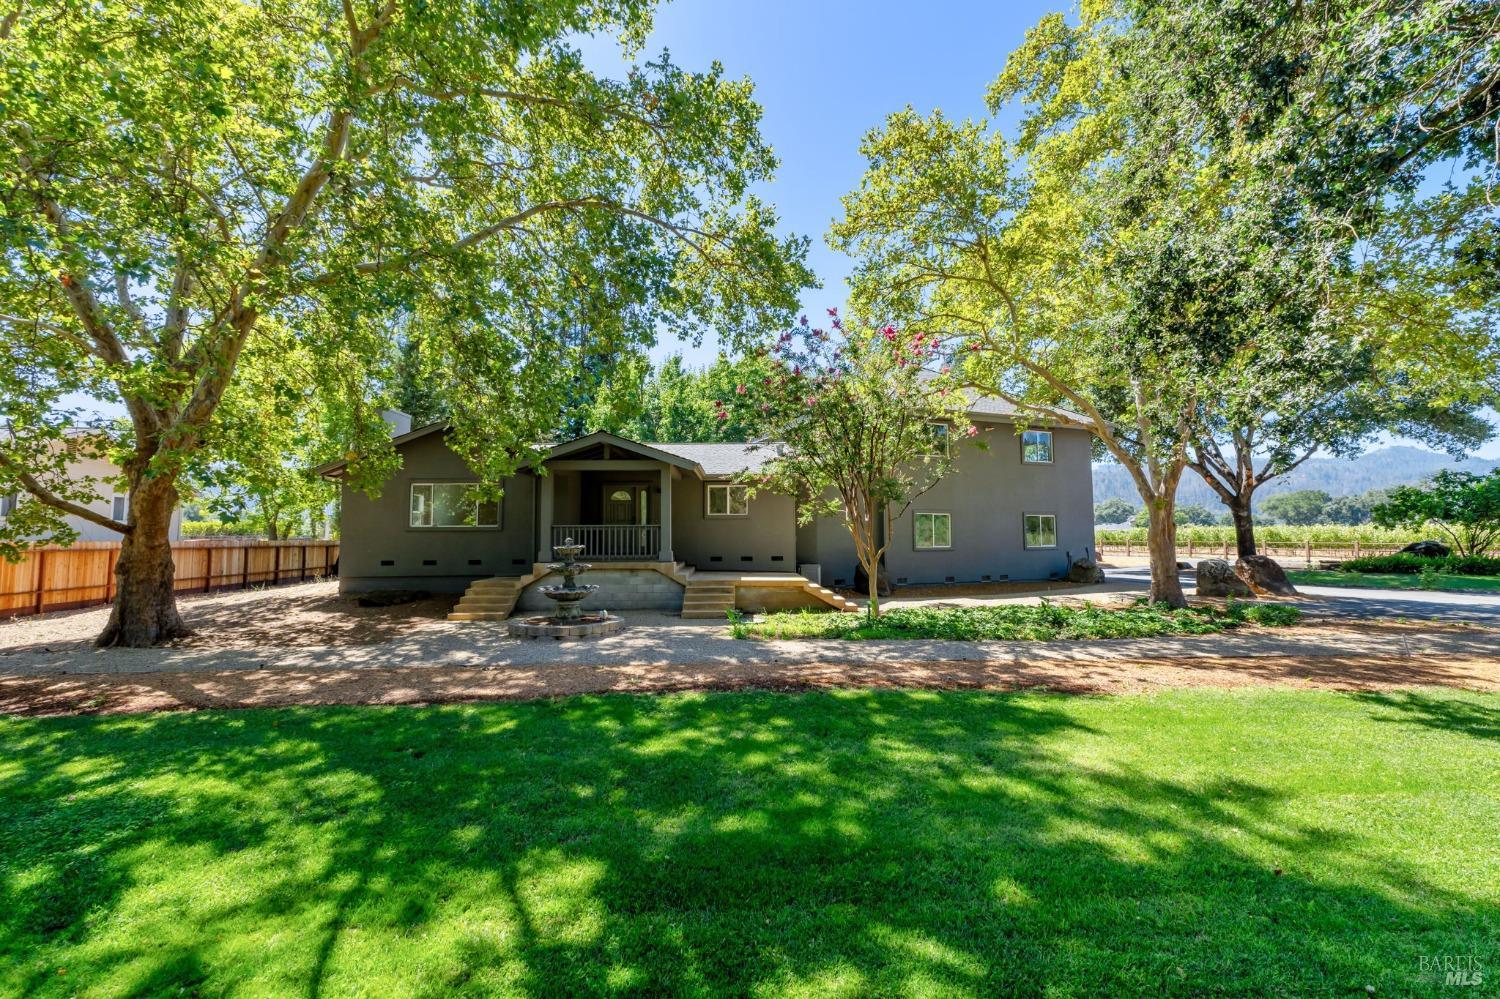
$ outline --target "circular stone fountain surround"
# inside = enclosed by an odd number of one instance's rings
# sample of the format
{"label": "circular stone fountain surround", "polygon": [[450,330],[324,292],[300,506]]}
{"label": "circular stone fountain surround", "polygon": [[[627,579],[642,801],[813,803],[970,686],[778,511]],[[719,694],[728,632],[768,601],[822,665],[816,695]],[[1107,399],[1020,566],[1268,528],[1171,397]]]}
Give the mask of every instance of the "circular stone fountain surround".
{"label": "circular stone fountain surround", "polygon": [[624,629],[624,622],[619,616],[606,613],[583,613],[579,603],[600,588],[595,584],[576,584],[576,577],[592,568],[590,564],[577,561],[584,547],[568,537],[563,545],[553,546],[554,555],[560,561],[546,565],[549,571],[563,576],[563,583],[539,587],[540,592],[558,604],[557,612],[550,616],[534,616],[507,622],[507,632],[512,637],[526,639],[564,639],[598,637],[614,634]]}

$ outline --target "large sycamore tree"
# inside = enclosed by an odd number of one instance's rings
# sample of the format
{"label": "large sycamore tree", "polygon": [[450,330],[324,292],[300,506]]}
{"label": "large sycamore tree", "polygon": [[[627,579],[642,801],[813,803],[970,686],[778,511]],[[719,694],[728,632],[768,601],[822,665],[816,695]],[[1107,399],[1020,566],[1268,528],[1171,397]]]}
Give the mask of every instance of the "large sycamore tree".
{"label": "large sycamore tree", "polygon": [[[1484,434],[1471,416],[1493,386],[1493,323],[1475,300],[1481,281],[1457,295],[1431,296],[1430,254],[1409,269],[1358,266],[1362,248],[1379,245],[1429,150],[1418,127],[1402,129],[1408,144],[1392,151],[1384,133],[1348,120],[1348,93],[1391,95],[1352,4],[1275,4],[1286,20],[1268,24],[1254,3],[1231,4],[1240,17],[1222,18],[1222,4],[1097,0],[1084,3],[1076,21],[1050,14],[1029,33],[988,92],[991,112],[1019,119],[1008,137],[991,124],[902,111],[866,139],[867,174],[830,234],[834,244],[856,255],[855,303],[941,337],[969,384],[1005,398],[1036,417],[1089,430],[1132,477],[1149,515],[1153,601],[1185,602],[1176,569],[1174,499],[1181,476],[1193,467],[1246,508],[1255,486],[1321,446],[1336,450],[1383,428],[1418,428],[1450,443]],[[1425,69],[1450,74],[1427,108],[1460,108],[1453,134],[1475,135],[1470,94],[1493,94],[1493,43],[1482,40],[1494,23],[1470,4],[1444,3],[1445,16],[1469,20],[1458,41],[1446,36],[1435,55],[1402,29],[1376,34],[1403,48],[1402,72],[1416,85]],[[1458,246],[1460,260],[1494,260],[1492,212]],[[1303,6],[1345,17],[1335,40],[1299,27]],[[1487,201],[1470,191],[1463,205],[1483,214]],[[1324,120],[1327,140],[1308,133],[1308,118]],[[1325,92],[1329,78],[1350,85],[1343,96]]]}
{"label": "large sycamore tree", "polygon": [[[807,283],[804,242],[776,237],[774,213],[747,192],[774,170],[748,82],[676,68],[664,54],[613,80],[594,74],[567,39],[583,34],[613,35],[634,52],[650,29],[651,0],[140,0],[130,3],[55,0],[11,5],[0,26],[0,493],[18,487],[35,500],[27,530],[70,513],[121,531],[117,600],[101,644],[148,645],[184,632],[175,604],[167,526],[182,476],[197,463],[211,464],[235,423],[217,419],[244,355],[270,325],[293,336],[310,363],[306,377],[341,407],[346,453],[358,482],[376,484],[395,464],[375,396],[402,344],[416,348],[405,361],[444,396],[452,443],[486,483],[497,483],[553,425],[580,360],[649,345],[660,327],[691,338],[711,323],[731,336],[789,320],[797,289]],[[129,429],[112,439],[130,495],[129,523],[117,526],[81,505],[60,445],[84,413],[101,404],[124,412]]]}

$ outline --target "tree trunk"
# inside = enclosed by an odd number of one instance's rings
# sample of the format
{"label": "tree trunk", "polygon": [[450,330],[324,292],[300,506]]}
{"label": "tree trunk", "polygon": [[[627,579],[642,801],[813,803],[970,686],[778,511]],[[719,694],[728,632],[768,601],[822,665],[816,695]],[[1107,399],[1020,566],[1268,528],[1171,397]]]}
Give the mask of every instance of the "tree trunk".
{"label": "tree trunk", "polygon": [[1257,554],[1250,497],[1236,497],[1236,501],[1227,503],[1235,530],[1237,553],[1239,557],[1247,557]]}
{"label": "tree trunk", "polygon": [[175,601],[173,564],[170,537],[170,521],[179,497],[174,482],[165,478],[134,481],[130,492],[129,515],[130,532],[124,535],[115,570],[117,595],[108,624],[95,641],[98,646],[150,647],[190,633],[180,618]]}
{"label": "tree trunk", "polygon": [[1162,603],[1175,608],[1187,607],[1187,603],[1178,573],[1177,560],[1175,513],[1175,501],[1154,501],[1148,503],[1149,519],[1148,535],[1151,575],[1149,599],[1151,603]]}
{"label": "tree trunk", "polygon": [[868,616],[872,618],[878,617],[880,613],[879,604],[879,559],[877,555],[873,570],[868,566],[864,567],[867,573],[868,591]]}

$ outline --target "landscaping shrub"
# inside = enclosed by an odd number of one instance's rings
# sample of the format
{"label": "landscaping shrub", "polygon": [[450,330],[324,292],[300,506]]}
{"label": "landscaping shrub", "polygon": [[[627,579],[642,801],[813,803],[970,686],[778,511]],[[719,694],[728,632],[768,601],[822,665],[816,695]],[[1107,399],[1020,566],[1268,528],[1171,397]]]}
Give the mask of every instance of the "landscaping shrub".
{"label": "landscaping shrub", "polygon": [[736,638],[781,639],[823,638],[840,639],[1036,640],[1130,638],[1217,633],[1246,623],[1282,626],[1296,623],[1301,613],[1294,606],[1233,603],[1224,608],[1199,607],[1177,610],[1144,603],[1119,610],[1094,606],[1078,608],[1051,603],[955,608],[903,608],[889,611],[873,620],[864,615],[809,611],[779,612],[768,615],[763,622],[730,619],[731,634]]}
{"label": "landscaping shrub", "polygon": [[1420,574],[1426,572],[1435,572],[1448,575],[1488,576],[1500,576],[1500,557],[1488,556],[1450,556],[1439,558],[1429,558],[1411,554],[1390,554],[1392,555],[1369,556],[1343,562],[1341,568],[1345,571],[1369,574]]}

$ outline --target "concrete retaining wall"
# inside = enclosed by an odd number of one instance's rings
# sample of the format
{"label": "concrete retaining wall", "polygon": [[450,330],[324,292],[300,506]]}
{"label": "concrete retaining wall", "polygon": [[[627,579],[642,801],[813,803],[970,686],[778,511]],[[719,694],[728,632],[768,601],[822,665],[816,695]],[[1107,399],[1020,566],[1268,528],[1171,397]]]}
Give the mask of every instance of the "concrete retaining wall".
{"label": "concrete retaining wall", "polygon": [[[592,570],[579,578],[579,583],[599,584],[600,589],[581,603],[584,609],[681,611],[683,600],[683,585],[654,570],[630,569],[610,569],[596,564]],[[561,584],[561,576],[550,574],[529,585],[522,593],[517,604],[517,611],[546,612],[553,610],[556,604],[541,593],[539,586]]]}

